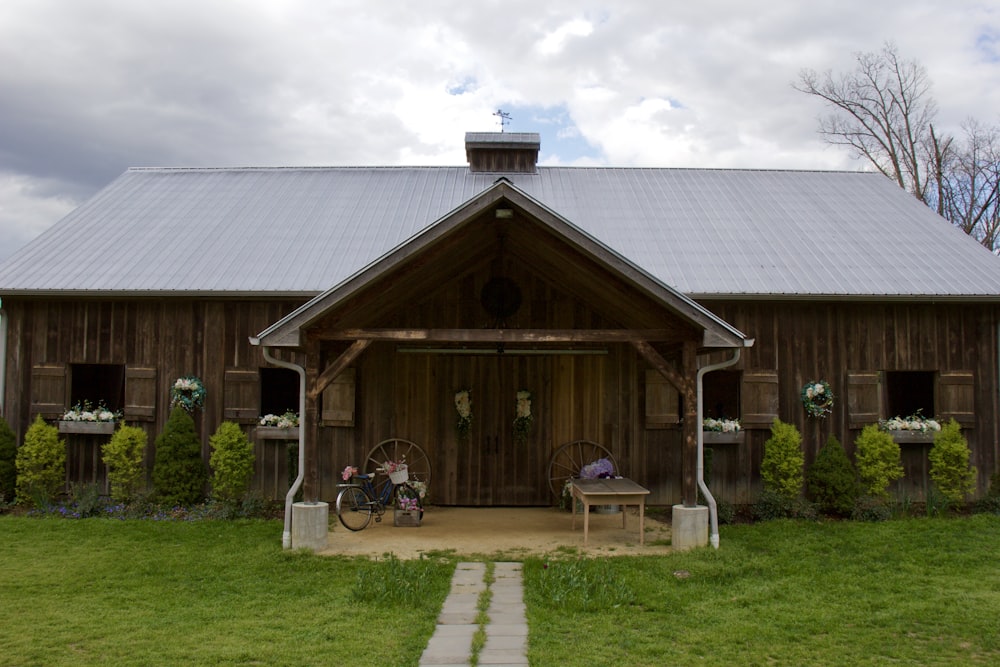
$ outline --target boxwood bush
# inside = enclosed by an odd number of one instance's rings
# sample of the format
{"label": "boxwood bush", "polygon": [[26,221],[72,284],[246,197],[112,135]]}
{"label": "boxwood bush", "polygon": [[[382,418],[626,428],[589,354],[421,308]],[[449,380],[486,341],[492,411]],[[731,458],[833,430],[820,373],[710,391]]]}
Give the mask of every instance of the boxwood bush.
{"label": "boxwood bush", "polygon": [[141,489],[144,472],[143,467],[143,458],[148,439],[146,432],[138,427],[121,425],[102,449],[102,459],[107,466],[111,497],[116,502],[127,503],[135,499]]}
{"label": "boxwood bush", "polygon": [[16,464],[17,447],[16,436],[5,419],[0,416],[0,504],[13,501],[16,493],[16,481],[17,477]]}
{"label": "boxwood bush", "polygon": [[195,504],[203,498],[203,488],[206,478],[205,467],[201,457],[201,442],[197,435],[193,418],[183,407],[178,406],[173,408],[163,431],[155,440],[155,459],[152,476],[156,497],[164,503],[186,506]]}
{"label": "boxwood bush", "polygon": [[47,424],[39,414],[25,434],[24,442],[17,452],[15,462],[17,472],[16,491],[18,503],[41,505],[48,503],[64,484],[66,452],[65,442],[60,439],[57,427]]}
{"label": "boxwood bush", "polygon": [[884,500],[888,498],[888,487],[890,483],[902,477],[904,473],[901,463],[901,455],[899,447],[890,434],[879,429],[876,424],[865,426],[855,442],[856,452],[855,451],[856,465],[864,493],[872,497]]}
{"label": "boxwood bush", "polygon": [[961,428],[957,421],[950,419],[934,437],[934,443],[928,455],[930,466],[930,476],[941,495],[948,503],[954,505],[963,503],[967,495],[974,491],[977,469],[969,464],[970,450],[966,439],[961,433]]}
{"label": "boxwood bush", "polygon": [[240,501],[247,494],[254,469],[255,458],[252,444],[237,423],[227,422],[221,423],[209,442],[211,450],[210,463],[212,471],[212,494],[215,499],[225,501]]}
{"label": "boxwood bush", "polygon": [[831,435],[818,453],[816,459],[807,472],[807,486],[808,496],[822,512],[838,516],[849,516],[854,509],[859,490],[857,474],[842,445],[836,437]]}

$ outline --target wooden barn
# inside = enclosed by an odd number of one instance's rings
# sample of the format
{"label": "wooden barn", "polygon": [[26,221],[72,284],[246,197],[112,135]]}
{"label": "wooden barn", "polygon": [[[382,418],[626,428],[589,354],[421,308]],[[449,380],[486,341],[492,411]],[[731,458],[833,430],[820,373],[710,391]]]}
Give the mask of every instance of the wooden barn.
{"label": "wooden barn", "polygon": [[[428,470],[432,503],[471,506],[551,505],[569,468],[608,453],[622,474],[651,489],[650,504],[696,504],[701,416],[741,419],[740,434],[706,436],[713,453],[710,485],[714,496],[736,504],[751,502],[760,489],[759,467],[773,418],[795,423],[803,433],[807,464],[832,433],[850,450],[863,425],[913,413],[960,420],[971,446],[981,494],[999,465],[1000,260],[879,174],[836,172],[538,167],[539,135],[528,133],[468,133],[468,167],[131,169],[0,266],[0,411],[20,437],[36,414],[54,421],[79,401],[101,402],[149,431],[151,444],[168,417],[170,385],[181,376],[202,379],[208,398],[197,419],[204,442],[223,419],[240,422],[258,445],[256,488],[278,499],[288,490],[291,432],[257,426],[261,415],[302,409],[306,499],[332,501],[342,468],[410,446],[410,462]],[[96,449],[105,436],[68,429],[68,481],[104,481]],[[906,475],[895,492],[918,501],[926,494],[928,442],[903,444]],[[800,399],[804,384],[823,380],[835,395],[829,417],[809,417]],[[470,420],[461,429],[455,396],[468,391]],[[515,421],[530,394],[530,423]]]}

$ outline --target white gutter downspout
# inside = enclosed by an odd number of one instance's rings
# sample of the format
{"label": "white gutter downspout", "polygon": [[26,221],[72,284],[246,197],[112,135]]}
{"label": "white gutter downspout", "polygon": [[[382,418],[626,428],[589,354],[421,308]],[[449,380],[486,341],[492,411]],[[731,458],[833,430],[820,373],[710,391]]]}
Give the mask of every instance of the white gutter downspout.
{"label": "white gutter downspout", "polygon": [[717,506],[716,500],[709,490],[704,480],[704,443],[702,425],[704,420],[703,413],[703,376],[709,372],[719,370],[734,365],[739,361],[741,354],[741,348],[736,348],[731,359],[697,369],[697,391],[697,462],[696,475],[698,487],[705,497],[710,509],[710,543],[717,550],[720,545]]}
{"label": "white gutter downspout", "polygon": [[2,307],[2,299],[0,299],[0,416],[5,416],[6,367],[7,351],[8,328],[7,319]]}
{"label": "white gutter downspout", "polygon": [[283,549],[291,549],[291,535],[292,507],[295,496],[303,482],[305,470],[304,452],[305,438],[305,428],[302,419],[305,415],[306,403],[306,374],[304,368],[293,363],[280,360],[271,355],[268,346],[262,347],[264,358],[269,362],[280,367],[296,371],[299,375],[300,382],[299,393],[300,398],[299,403],[300,424],[298,446],[298,467],[297,476],[286,495],[282,544]]}

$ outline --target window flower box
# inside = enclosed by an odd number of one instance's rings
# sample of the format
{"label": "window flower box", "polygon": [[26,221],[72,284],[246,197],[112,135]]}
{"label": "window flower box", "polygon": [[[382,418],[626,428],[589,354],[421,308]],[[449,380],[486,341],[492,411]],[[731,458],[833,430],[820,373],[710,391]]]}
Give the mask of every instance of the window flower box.
{"label": "window flower box", "polygon": [[933,443],[934,437],[937,431],[890,430],[889,432],[895,442],[899,444],[929,444]]}
{"label": "window flower box", "polygon": [[258,440],[299,440],[299,426],[291,427],[259,426],[256,429],[256,436]]}
{"label": "window flower box", "polygon": [[110,435],[114,433],[116,422],[112,421],[86,421],[62,420],[58,422],[58,429],[60,433],[94,435]]}
{"label": "window flower box", "polygon": [[703,443],[706,445],[721,444],[743,444],[745,441],[745,432],[741,430],[735,432],[703,431]]}

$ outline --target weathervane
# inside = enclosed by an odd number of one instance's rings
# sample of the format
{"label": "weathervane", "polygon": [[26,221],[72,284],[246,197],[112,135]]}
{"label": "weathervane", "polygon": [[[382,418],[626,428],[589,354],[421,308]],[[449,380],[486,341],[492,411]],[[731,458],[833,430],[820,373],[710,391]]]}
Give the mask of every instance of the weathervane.
{"label": "weathervane", "polygon": [[504,127],[510,123],[511,118],[510,114],[498,108],[497,112],[491,114],[499,118],[499,122],[501,127],[501,132],[504,132]]}

